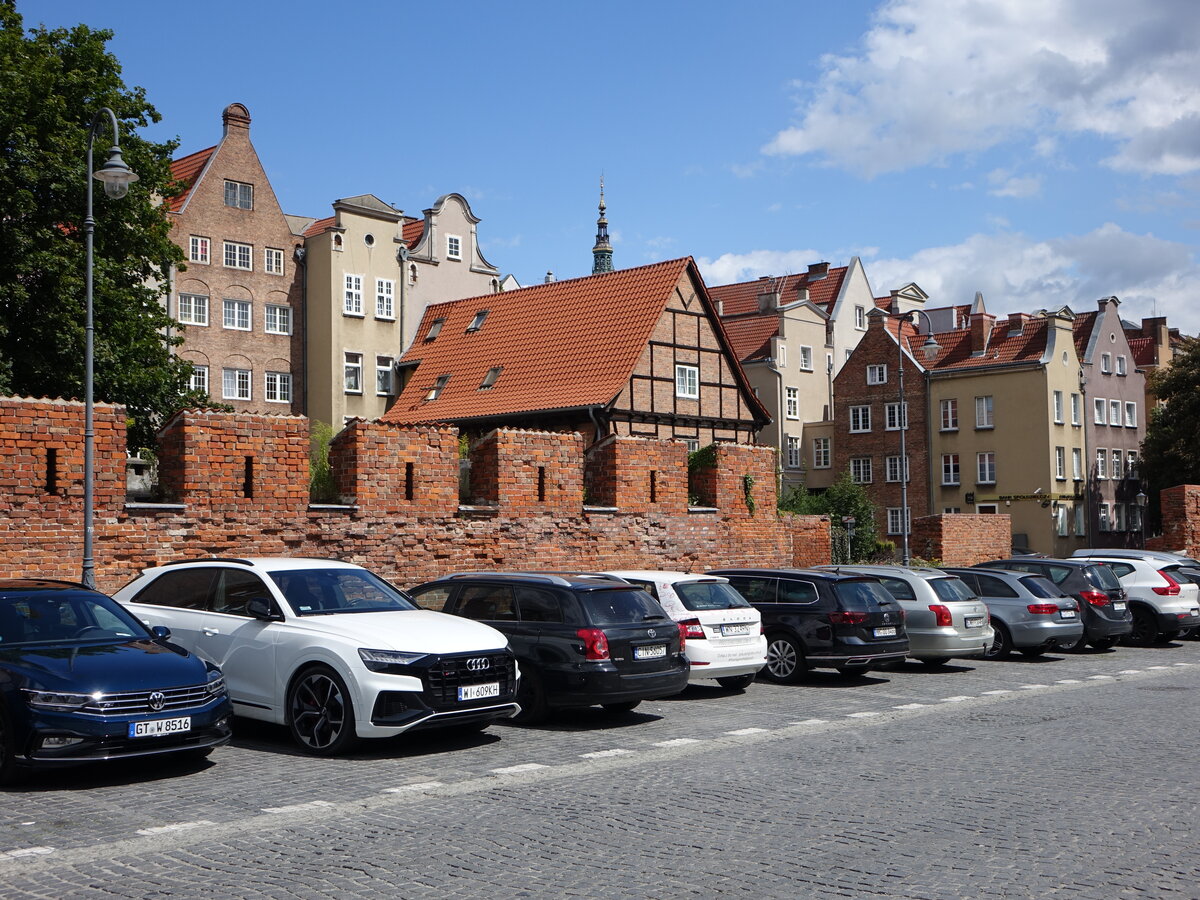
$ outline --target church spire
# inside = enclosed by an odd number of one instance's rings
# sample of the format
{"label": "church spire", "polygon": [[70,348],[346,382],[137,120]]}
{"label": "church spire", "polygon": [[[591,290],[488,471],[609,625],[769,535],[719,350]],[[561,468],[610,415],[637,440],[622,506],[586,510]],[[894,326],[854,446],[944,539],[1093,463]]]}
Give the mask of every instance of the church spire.
{"label": "church spire", "polygon": [[613,271],[612,250],[609,240],[604,197],[604,187],[603,176],[600,177],[600,189],[599,216],[597,222],[597,233],[596,240],[593,250],[593,263],[592,274],[604,273]]}

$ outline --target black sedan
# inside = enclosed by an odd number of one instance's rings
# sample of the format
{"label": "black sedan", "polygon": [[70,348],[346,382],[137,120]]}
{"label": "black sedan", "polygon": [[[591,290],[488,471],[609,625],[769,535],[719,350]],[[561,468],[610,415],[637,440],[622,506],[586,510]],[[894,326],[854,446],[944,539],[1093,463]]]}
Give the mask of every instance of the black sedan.
{"label": "black sedan", "polygon": [[169,642],[166,628],[151,632],[111,598],[71,582],[27,579],[0,581],[0,783],[11,783],[23,767],[63,765],[123,757],[186,753],[199,757],[229,740],[231,708],[219,669]]}

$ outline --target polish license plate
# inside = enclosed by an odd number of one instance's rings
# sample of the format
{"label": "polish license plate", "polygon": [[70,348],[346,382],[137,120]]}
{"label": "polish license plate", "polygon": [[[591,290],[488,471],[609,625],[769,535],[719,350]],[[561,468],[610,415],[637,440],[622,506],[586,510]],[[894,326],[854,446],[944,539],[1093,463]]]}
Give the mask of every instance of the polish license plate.
{"label": "polish license plate", "polygon": [[1126,610],[1126,602],[1114,602],[1113,605],[1114,611],[1121,612]]}
{"label": "polish license plate", "polygon": [[966,616],[964,619],[965,626],[968,628],[973,628],[982,627],[985,621],[983,616]]}
{"label": "polish license plate", "polygon": [[179,718],[133,722],[128,724],[128,737],[133,738],[165,736],[175,734],[189,732],[191,727],[191,717],[186,717]]}
{"label": "polish license plate", "polygon": [[1077,612],[1073,610],[1060,610],[1060,617],[1063,619],[1072,619],[1076,618]]}
{"label": "polish license plate", "polygon": [[655,644],[657,645],[635,646],[633,649],[633,658],[636,660],[641,660],[661,658],[665,657],[667,648],[665,644]]}
{"label": "polish license plate", "polygon": [[721,634],[724,636],[742,636],[751,634],[751,626],[748,622],[741,624],[727,624],[721,626]]}
{"label": "polish license plate", "polygon": [[460,686],[458,689],[458,697],[459,701],[465,701],[481,699],[499,696],[500,691],[498,682]]}
{"label": "polish license plate", "polygon": [[895,626],[890,626],[886,627],[878,627],[874,629],[874,636],[878,638],[883,637],[895,637],[897,634],[897,630]]}

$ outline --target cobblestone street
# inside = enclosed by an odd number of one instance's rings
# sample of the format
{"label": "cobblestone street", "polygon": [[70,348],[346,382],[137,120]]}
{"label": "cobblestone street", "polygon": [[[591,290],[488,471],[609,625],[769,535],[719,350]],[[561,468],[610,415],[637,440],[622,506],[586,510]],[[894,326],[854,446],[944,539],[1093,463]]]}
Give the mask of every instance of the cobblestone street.
{"label": "cobblestone street", "polygon": [[951,898],[956,897],[1197,897],[1194,721],[1200,711],[1200,642],[1153,648],[952,665],[935,672],[914,664],[855,680],[820,672],[795,688],[756,683],[742,695],[703,685],[618,718],[596,709],[562,716],[541,728],[498,726],[468,739],[416,734],[330,761],[297,755],[283,730],[241,723],[234,742],[199,767],[144,762],[43,774],[0,796],[0,871],[5,897],[295,897],[702,896]]}

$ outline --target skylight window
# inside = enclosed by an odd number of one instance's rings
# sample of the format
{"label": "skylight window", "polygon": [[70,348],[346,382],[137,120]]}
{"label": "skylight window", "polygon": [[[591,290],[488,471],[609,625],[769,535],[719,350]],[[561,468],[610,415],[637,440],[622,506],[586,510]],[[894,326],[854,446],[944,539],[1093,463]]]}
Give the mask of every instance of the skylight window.
{"label": "skylight window", "polygon": [[495,384],[504,367],[492,367],[486,374],[480,386],[479,390],[489,389]]}
{"label": "skylight window", "polygon": [[440,317],[433,320],[425,337],[425,341],[431,341],[436,338],[445,322],[445,319]]}
{"label": "skylight window", "polygon": [[488,314],[489,310],[484,309],[477,312],[472,321],[465,331],[469,332],[476,332],[481,329]]}
{"label": "skylight window", "polygon": [[425,400],[428,401],[436,400],[440,395],[450,379],[451,375],[447,374],[438,377],[435,384],[426,395]]}

